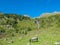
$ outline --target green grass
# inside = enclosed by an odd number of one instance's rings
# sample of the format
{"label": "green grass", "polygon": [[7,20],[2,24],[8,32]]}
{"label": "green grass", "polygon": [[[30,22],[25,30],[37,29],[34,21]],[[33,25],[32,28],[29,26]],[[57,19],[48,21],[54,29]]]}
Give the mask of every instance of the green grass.
{"label": "green grass", "polygon": [[[60,14],[59,15],[57,14],[56,15],[52,15],[47,17],[42,17],[37,19],[39,21],[39,24],[40,24],[41,28],[40,30],[37,30],[37,24],[33,22],[35,21],[35,19],[29,19],[28,17],[24,17],[24,16],[16,16],[14,15],[12,16],[12,15],[0,15],[2,18],[1,18],[2,20],[0,20],[1,22],[0,22],[0,33],[7,34],[5,35],[6,37],[4,37],[4,35],[0,36],[4,38],[0,38],[0,44],[2,44],[2,45],[26,45],[27,43],[30,43],[31,45],[54,45],[54,42],[60,42]],[[40,40],[38,42],[31,42],[31,43],[29,41],[30,38],[34,37],[35,35],[38,35],[38,39]],[[14,29],[8,29],[8,26],[7,25],[9,25],[9,28],[11,28],[12,25],[12,28],[14,28]],[[7,43],[10,42],[11,40],[13,40],[13,43]],[[6,38],[10,38],[7,41]],[[24,33],[27,32],[27,34]],[[14,34],[14,36],[11,35]],[[8,17],[10,17],[9,19]],[[6,35],[8,35],[8,37]],[[20,18],[22,18],[20,19]],[[10,24],[12,24],[10,25]],[[18,32],[16,33],[16,32]],[[16,18],[16,19],[15,18]],[[8,21],[9,20],[9,21]],[[4,25],[5,25],[5,26]]]}
{"label": "green grass", "polygon": [[34,30],[29,32],[28,34],[24,36],[23,34],[23,36],[19,36],[11,38],[15,41],[12,43],[8,43],[8,41],[7,41],[3,38],[4,39],[0,39],[0,42],[4,44],[2,45],[26,45],[29,41],[30,38],[35,36],[37,33],[39,40],[38,42],[32,42],[29,44],[34,45],[54,45],[54,42],[60,42],[60,28],[52,27],[49,28],[41,29],[38,31]]}

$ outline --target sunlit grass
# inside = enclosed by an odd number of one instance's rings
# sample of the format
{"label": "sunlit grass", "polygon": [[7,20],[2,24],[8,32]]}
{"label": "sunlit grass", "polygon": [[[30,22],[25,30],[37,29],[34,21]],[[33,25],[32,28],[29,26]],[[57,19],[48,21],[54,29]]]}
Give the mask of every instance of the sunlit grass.
{"label": "sunlit grass", "polygon": [[38,33],[35,34],[36,31],[33,31],[29,32],[25,37],[24,35],[21,37],[19,36],[12,38],[14,41],[13,43],[7,43],[9,42],[3,39],[0,40],[1,43],[3,43],[3,45],[27,45],[25,44],[29,43],[29,39],[32,37],[33,37],[37,34],[39,39],[39,41],[37,42],[31,42],[31,45],[54,45],[54,42],[60,42],[60,28],[51,27],[51,28],[40,29],[40,31],[37,31]]}

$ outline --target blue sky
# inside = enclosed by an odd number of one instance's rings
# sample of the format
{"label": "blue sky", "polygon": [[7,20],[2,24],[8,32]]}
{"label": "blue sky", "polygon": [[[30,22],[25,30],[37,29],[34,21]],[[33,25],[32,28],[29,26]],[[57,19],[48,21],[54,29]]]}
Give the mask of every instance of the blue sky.
{"label": "blue sky", "polygon": [[9,13],[13,13],[25,15],[24,14],[30,15],[28,16],[32,17],[36,17],[43,13],[48,12],[60,11],[60,0],[0,0],[0,12]]}

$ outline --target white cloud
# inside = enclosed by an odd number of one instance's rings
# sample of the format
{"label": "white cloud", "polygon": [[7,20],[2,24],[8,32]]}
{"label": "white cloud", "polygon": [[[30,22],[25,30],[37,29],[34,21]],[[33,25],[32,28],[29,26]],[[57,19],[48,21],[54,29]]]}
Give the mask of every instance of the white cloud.
{"label": "white cloud", "polygon": [[31,17],[29,15],[25,14],[23,15],[26,17]]}

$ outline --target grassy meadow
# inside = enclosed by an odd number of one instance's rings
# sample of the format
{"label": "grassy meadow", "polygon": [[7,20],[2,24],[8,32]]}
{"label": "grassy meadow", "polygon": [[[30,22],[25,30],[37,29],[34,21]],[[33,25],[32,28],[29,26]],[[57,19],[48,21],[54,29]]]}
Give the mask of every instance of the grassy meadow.
{"label": "grassy meadow", "polygon": [[[60,14],[56,14],[58,15],[52,15],[48,17],[44,17],[38,18],[36,19],[38,20],[40,25],[40,29],[38,31],[37,26],[38,25],[34,23],[35,19],[31,19],[27,17],[25,17],[19,16],[21,17],[17,16],[13,15],[14,16],[10,15],[5,15],[7,16],[3,15],[0,15],[1,19],[0,22],[1,20],[0,25],[0,45],[27,45],[25,44],[30,43],[30,45],[54,45],[54,42],[60,42]],[[37,35],[38,37],[38,42],[29,42],[29,39]],[[10,29],[9,29],[10,27],[11,28],[11,25],[12,27],[12,29]],[[6,26],[9,25],[9,27],[8,29],[8,27]],[[4,24],[5,26],[6,27],[3,26]],[[8,18],[8,19],[7,20],[7,18]],[[22,21],[21,22],[21,20],[22,20]],[[3,23],[3,21],[4,21],[4,22]],[[7,21],[8,21],[8,22],[7,23]],[[17,21],[17,22],[16,23],[16,21]],[[2,24],[3,24],[3,25],[2,26]]]}

